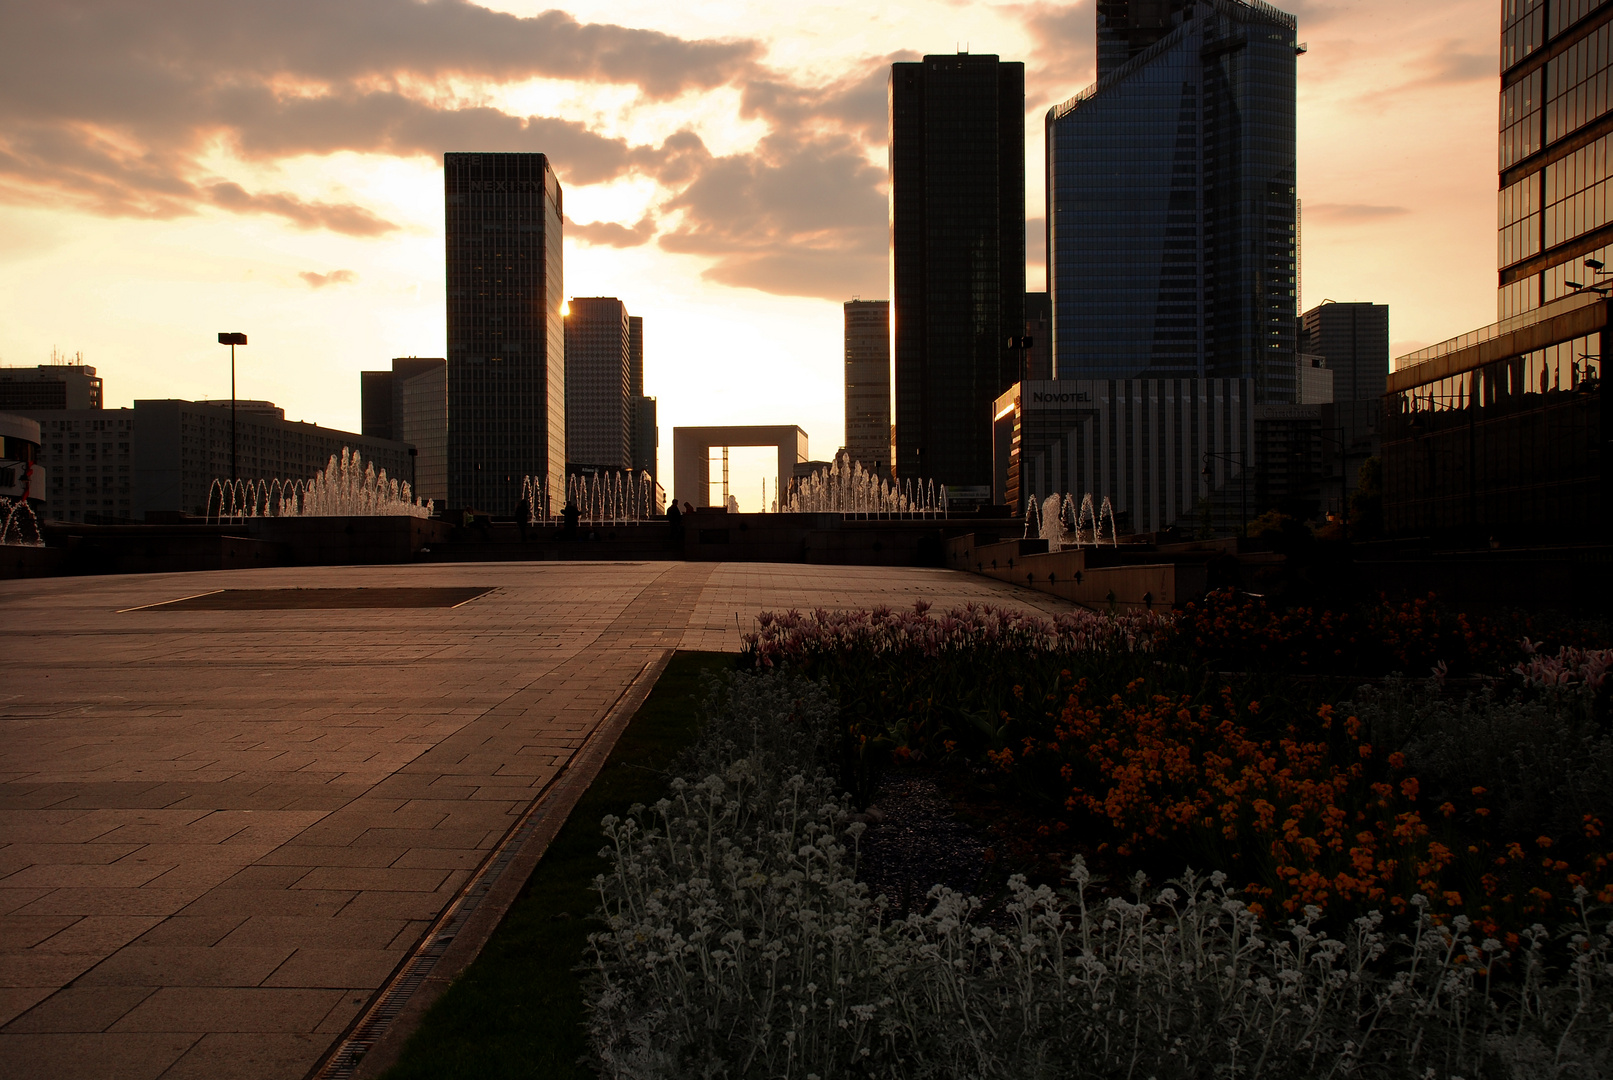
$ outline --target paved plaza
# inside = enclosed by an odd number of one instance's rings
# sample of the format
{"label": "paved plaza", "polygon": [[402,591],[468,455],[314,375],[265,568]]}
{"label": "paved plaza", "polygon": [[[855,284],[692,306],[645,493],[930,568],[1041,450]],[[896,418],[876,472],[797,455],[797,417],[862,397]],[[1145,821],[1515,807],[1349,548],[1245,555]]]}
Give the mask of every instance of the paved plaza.
{"label": "paved plaza", "polygon": [[[647,682],[669,649],[735,650],[759,611],[984,602],[1049,613],[1068,607],[1056,599],[944,570],[754,564],[549,562],[287,569],[0,582],[0,634],[5,660],[0,709],[0,1078],[302,1078],[344,1031],[628,689]],[[224,589],[492,587],[492,591],[454,607],[203,610],[146,606]]]}

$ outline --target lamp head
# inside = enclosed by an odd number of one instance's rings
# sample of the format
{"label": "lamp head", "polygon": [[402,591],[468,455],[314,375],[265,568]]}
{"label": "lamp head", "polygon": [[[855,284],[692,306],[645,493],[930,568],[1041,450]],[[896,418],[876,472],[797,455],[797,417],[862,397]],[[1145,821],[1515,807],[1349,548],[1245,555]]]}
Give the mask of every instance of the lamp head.
{"label": "lamp head", "polygon": [[219,344],[240,345],[247,345],[247,334],[239,332],[221,332],[217,335]]}

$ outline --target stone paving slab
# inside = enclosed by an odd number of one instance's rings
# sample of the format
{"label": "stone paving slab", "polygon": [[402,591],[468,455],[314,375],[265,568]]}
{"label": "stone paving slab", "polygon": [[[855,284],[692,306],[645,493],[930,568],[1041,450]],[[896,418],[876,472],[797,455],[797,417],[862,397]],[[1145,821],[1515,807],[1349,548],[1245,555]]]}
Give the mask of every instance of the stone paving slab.
{"label": "stone paving slab", "polygon": [[[271,1077],[298,1080],[345,1029],[538,794],[555,778],[646,664],[668,647],[735,651],[760,610],[989,602],[1050,613],[1067,607],[1053,598],[949,571],[750,564],[499,563],[367,568],[310,568],[0,582],[0,639],[9,663],[0,698],[0,1077]],[[216,589],[335,588],[476,588],[494,590],[456,609],[127,610]]]}

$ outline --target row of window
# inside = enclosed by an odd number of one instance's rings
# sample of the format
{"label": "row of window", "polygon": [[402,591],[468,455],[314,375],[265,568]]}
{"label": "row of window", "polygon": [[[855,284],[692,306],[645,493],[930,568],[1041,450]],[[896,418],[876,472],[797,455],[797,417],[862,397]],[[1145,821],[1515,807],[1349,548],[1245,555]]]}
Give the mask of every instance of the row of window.
{"label": "row of window", "polygon": [[1601,370],[1600,334],[1592,334],[1411,388],[1396,395],[1396,405],[1401,413],[1440,413],[1476,408],[1485,408],[1517,401],[1529,396],[1570,392],[1598,382]]}
{"label": "row of window", "polygon": [[[1503,89],[1500,100],[1499,138],[1499,160],[1503,170],[1538,151],[1544,142],[1555,142],[1607,112],[1613,76],[1608,69],[1613,62],[1613,23],[1605,23],[1536,70]],[[1511,66],[1506,59],[1506,35],[1529,25],[1528,19],[1504,31],[1503,66]]]}
{"label": "row of window", "polygon": [[1613,43],[1613,23],[1605,23],[1547,63],[1544,89],[1546,100],[1546,140],[1554,142],[1606,112],[1608,105],[1610,47]]}

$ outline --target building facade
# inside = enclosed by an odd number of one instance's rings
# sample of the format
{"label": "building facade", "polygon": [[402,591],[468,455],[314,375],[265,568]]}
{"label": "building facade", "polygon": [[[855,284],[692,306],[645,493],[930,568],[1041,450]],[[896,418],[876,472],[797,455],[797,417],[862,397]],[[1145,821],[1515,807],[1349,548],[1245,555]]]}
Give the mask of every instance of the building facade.
{"label": "building facade", "polygon": [[[1340,482],[1323,495],[1327,511],[1343,514],[1347,509],[1350,497],[1358,488],[1361,463],[1381,453],[1380,432],[1389,366],[1389,307],[1374,303],[1325,301],[1301,315],[1297,328],[1300,353],[1322,357],[1332,377],[1331,408],[1324,410],[1324,422],[1319,436],[1327,464],[1324,471],[1330,478],[1336,471]],[[1302,388],[1300,402],[1309,402]]]}
{"label": "building facade", "polygon": [[[44,409],[26,414],[39,422],[41,431],[39,459],[51,475],[49,495],[40,517],[55,520],[94,523],[137,521],[144,517],[135,500],[133,447],[134,409]],[[226,426],[223,444],[223,476],[228,476],[229,439]],[[228,424],[228,401],[221,409]]]}
{"label": "building facade", "polygon": [[633,432],[636,395],[632,393],[633,373],[630,319],[625,304],[615,297],[572,298],[565,321],[567,464],[625,470],[633,466]]}
{"label": "building facade", "polygon": [[845,449],[852,460],[877,475],[889,477],[891,457],[890,424],[890,321],[889,302],[852,300],[843,304],[844,328]]}
{"label": "building facade", "polygon": [[1599,265],[1613,261],[1613,210],[1609,196],[1608,143],[1613,134],[1613,75],[1613,5],[1592,0],[1503,0],[1499,139],[1498,262],[1499,273],[1498,320],[1532,310],[1604,278]]}
{"label": "building facade", "polygon": [[[19,415],[0,413],[0,498],[18,502],[25,501],[35,507],[42,507],[49,499],[49,471],[39,460],[41,429],[38,421]],[[0,502],[0,513],[10,514],[9,507]],[[6,537],[0,536],[0,542],[5,542]]]}
{"label": "building facade", "polygon": [[[1214,508],[1218,491],[1233,499],[1258,500],[1258,491],[1253,470],[1256,410],[1251,380],[1136,380],[1054,380],[1017,385],[999,398],[994,411],[1001,501],[1022,511],[1029,501],[1069,493],[1078,501],[1089,492],[1098,503],[1108,496],[1123,531],[1158,532],[1180,523],[1196,525],[1204,510]],[[1235,523],[1216,521],[1222,532]]]}
{"label": "building facade", "polygon": [[1322,357],[1327,369],[1333,373],[1333,401],[1378,401],[1384,396],[1389,368],[1389,309],[1385,304],[1325,301],[1301,315],[1297,327],[1299,353]]}
{"label": "building facade", "polygon": [[1015,376],[1021,381],[1045,381],[1053,378],[1052,349],[1052,322],[1050,296],[1046,291],[1025,293],[1024,336],[1029,338],[1031,343],[1021,360],[1022,370]]}
{"label": "building facade", "polygon": [[448,153],[444,155],[448,358],[448,502],[502,515],[512,514],[520,499],[523,476],[546,477],[550,490],[564,490],[566,439],[563,303],[562,191],[545,155],[534,153]]}
{"label": "building facade", "polygon": [[[229,478],[231,466],[231,410],[229,401],[196,402],[172,399],[138,400],[127,409],[43,410],[27,414],[41,423],[40,460],[51,473],[51,492],[45,515],[56,520],[96,523],[142,521],[150,513],[205,515],[213,481]],[[408,446],[402,443],[285,419],[283,410],[268,401],[237,401],[234,419],[238,435],[239,473],[241,480],[310,479],[346,446],[392,478],[408,478],[412,464]]]}
{"label": "building facade", "polygon": [[1296,208],[1296,19],[1258,0],[1107,0],[1099,5],[1099,79],[1092,87],[1048,111],[1046,121],[1048,282],[1052,296],[1054,369],[1058,379],[1247,379],[1265,404],[1295,402]]}
{"label": "building facade", "polygon": [[1594,0],[1502,0],[1498,162],[1498,322],[1396,359],[1387,381],[1381,424],[1384,529],[1391,535],[1434,535],[1465,543],[1605,539],[1613,471],[1605,443],[1610,419],[1604,393],[1601,345],[1608,325],[1608,259],[1613,256],[1613,212],[1609,208],[1608,140],[1613,136],[1613,6]]}
{"label": "building facade", "polygon": [[995,55],[928,55],[920,62],[893,63],[888,83],[891,266],[894,373],[895,474],[989,491],[992,473],[991,411],[994,400],[1015,381],[1015,359],[1004,343],[1022,327],[1025,277],[1024,64],[1000,62]]}
{"label": "building facade", "polygon": [[1601,346],[1608,328],[1609,302],[1595,292],[1580,292],[1443,343],[1398,358],[1388,381],[1382,436],[1384,528],[1391,535],[1432,535],[1466,539],[1526,542],[1605,539],[1613,480],[1613,463],[1606,452],[1605,433],[1612,429],[1602,382]]}
{"label": "building facade", "polygon": [[414,448],[412,469],[401,478],[410,480],[415,496],[444,503],[447,495],[447,360],[426,358],[394,358],[390,371],[361,371],[362,434],[368,437],[406,443]]}
{"label": "building facade", "polygon": [[637,472],[648,472],[652,478],[658,477],[658,455],[659,439],[656,398],[644,396],[644,334],[642,317],[629,316],[629,343],[630,403],[632,410],[632,469]]}
{"label": "building facade", "polygon": [[102,381],[96,374],[96,368],[80,363],[52,364],[32,368],[0,366],[0,411],[16,412],[25,410],[100,409],[104,406]]}

